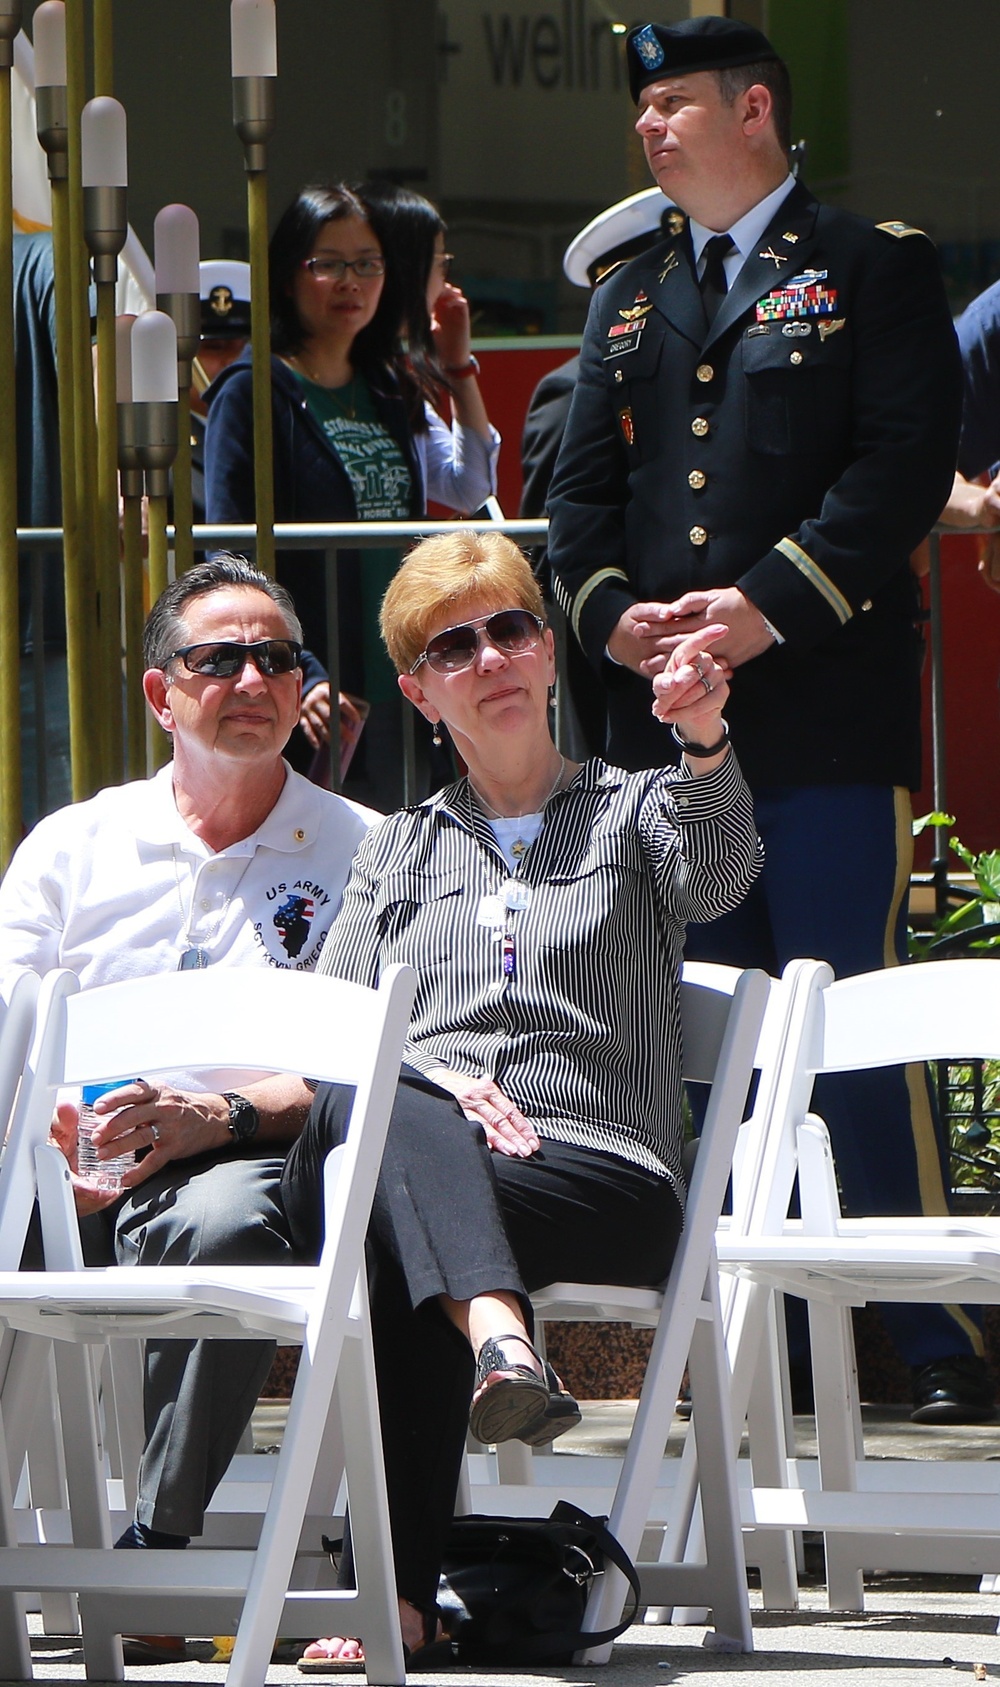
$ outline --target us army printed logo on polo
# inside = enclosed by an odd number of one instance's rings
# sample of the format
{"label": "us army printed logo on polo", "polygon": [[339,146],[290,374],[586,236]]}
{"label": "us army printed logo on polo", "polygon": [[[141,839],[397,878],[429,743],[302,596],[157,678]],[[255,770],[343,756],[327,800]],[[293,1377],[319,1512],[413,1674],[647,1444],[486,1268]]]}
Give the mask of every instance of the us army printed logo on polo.
{"label": "us army printed logo on polo", "polygon": [[266,889],[266,912],[254,922],[254,940],[272,966],[293,970],[312,970],[323,947],[332,912],[331,897],[322,885],[310,879],[301,878],[277,882]]}

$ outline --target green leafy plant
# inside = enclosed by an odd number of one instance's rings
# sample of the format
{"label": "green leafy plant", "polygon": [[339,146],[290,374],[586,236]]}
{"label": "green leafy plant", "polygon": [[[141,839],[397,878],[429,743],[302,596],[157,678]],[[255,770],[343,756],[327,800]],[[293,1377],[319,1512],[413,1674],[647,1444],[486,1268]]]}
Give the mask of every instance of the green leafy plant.
{"label": "green leafy plant", "polygon": [[[973,877],[972,894],[959,900],[943,915],[935,918],[929,931],[910,931],[910,953],[912,959],[944,959],[958,954],[975,955],[1000,949],[1000,850],[983,851],[974,854],[965,847],[957,836],[950,836],[949,847]],[[955,825],[954,816],[938,812],[932,812],[914,821],[914,836],[929,826],[943,828]]]}
{"label": "green leafy plant", "polygon": [[[1000,1186],[1000,1062],[978,1061],[960,1064],[934,1063],[938,1102],[949,1131],[952,1187],[989,1191],[994,1197]],[[952,906],[926,930],[909,930],[909,945],[912,960],[945,960],[962,956],[988,956],[1000,950],[1000,850],[971,852],[952,834],[948,846],[972,877],[972,886],[951,887]],[[934,811],[914,821],[914,836],[928,827],[951,829],[955,824],[954,816]]]}

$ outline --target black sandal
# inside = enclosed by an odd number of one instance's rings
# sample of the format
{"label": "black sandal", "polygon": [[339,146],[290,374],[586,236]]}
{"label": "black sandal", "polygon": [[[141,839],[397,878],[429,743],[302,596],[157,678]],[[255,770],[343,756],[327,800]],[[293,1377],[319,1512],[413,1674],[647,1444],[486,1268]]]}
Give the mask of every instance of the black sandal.
{"label": "black sandal", "polygon": [[[573,1397],[564,1390],[551,1367],[537,1353],[525,1336],[511,1333],[486,1340],[481,1349],[477,1364],[476,1386],[482,1390],[470,1409],[470,1431],[476,1439],[488,1446],[516,1438],[529,1445],[544,1445],[581,1421],[581,1413]],[[510,1363],[501,1345],[507,1341],[517,1341],[529,1350],[544,1368],[540,1376],[530,1365]],[[501,1372],[494,1383],[487,1385],[488,1377]]]}
{"label": "black sandal", "polygon": [[437,1605],[424,1607],[407,1598],[406,1603],[420,1615],[423,1627],[421,1644],[412,1650],[404,1645],[404,1659],[407,1672],[411,1673],[431,1669],[440,1669],[456,1662],[452,1640],[443,1629],[442,1615]]}
{"label": "black sandal", "polygon": [[533,1430],[529,1430],[520,1437],[524,1443],[532,1447],[546,1445],[582,1421],[582,1413],[576,1400],[562,1385],[557,1375],[547,1361],[543,1361],[545,1376],[549,1389],[549,1400],[543,1417]]}

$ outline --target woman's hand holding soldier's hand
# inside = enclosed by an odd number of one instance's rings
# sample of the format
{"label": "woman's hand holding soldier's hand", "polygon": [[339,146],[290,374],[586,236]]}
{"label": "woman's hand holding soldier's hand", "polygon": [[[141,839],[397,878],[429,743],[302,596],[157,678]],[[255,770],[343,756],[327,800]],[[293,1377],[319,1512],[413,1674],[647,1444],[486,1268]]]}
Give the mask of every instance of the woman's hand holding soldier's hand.
{"label": "woman's hand holding soldier's hand", "polygon": [[684,738],[694,744],[706,746],[717,743],[722,735],[721,715],[729,694],[729,668],[715,659],[711,646],[727,636],[728,629],[720,624],[712,624],[686,636],[674,649],[662,673],[655,676],[652,682],[654,694],[653,715],[664,723],[676,725]]}

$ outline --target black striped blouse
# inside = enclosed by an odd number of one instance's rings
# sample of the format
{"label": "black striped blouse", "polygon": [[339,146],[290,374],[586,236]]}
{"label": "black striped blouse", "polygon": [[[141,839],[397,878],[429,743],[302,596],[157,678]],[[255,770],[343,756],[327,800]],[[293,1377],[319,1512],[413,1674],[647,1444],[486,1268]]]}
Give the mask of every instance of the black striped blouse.
{"label": "black striped blouse", "polygon": [[[547,806],[542,831],[522,860],[518,876],[528,888],[529,904],[506,915],[507,939],[501,926],[485,922],[511,873],[464,779],[417,806],[396,813],[365,835],[317,970],[374,986],[381,968],[396,961],[415,966],[419,980],[406,1059],[432,1079],[436,1065],[493,1079],[531,1120],[539,1135],[609,1152],[669,1177],[684,1199],[680,1167],[681,1116],[679,974],[686,921],[710,919],[740,903],[761,867],[762,849],[754,826],[751,798],[732,752],[717,770],[694,778],[683,767],[629,774],[592,759]],[[504,966],[512,942],[514,975]]]}

